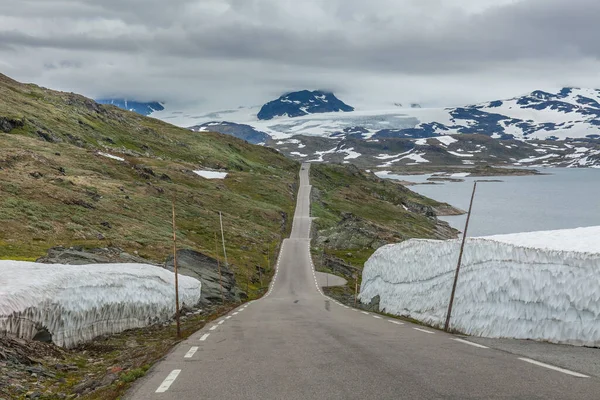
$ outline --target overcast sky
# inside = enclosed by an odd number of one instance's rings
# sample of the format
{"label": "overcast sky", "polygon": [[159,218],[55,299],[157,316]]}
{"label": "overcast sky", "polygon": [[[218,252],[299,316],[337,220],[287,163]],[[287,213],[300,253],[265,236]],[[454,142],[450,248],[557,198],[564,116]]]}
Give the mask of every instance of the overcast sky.
{"label": "overcast sky", "polygon": [[383,104],[387,102],[419,102],[427,106],[454,105],[514,96],[536,89],[567,86],[600,87],[600,0],[589,0],[0,0],[0,72],[22,81],[32,82],[55,89],[78,92],[91,97],[124,96],[141,100],[161,100],[176,106],[191,104],[203,111],[263,103],[285,92],[300,89],[330,89],[349,104]]}

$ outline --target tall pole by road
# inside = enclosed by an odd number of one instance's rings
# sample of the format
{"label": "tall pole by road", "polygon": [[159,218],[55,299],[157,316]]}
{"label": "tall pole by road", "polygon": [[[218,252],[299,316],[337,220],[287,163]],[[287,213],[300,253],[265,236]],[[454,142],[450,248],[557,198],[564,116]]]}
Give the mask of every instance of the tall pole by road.
{"label": "tall pole by road", "polygon": [[219,210],[220,227],[221,229],[222,243],[224,254],[225,266],[227,269],[228,265],[228,261],[227,258],[225,242],[224,235],[223,222],[222,218],[222,214]]}
{"label": "tall pole by road", "polygon": [[218,256],[218,245],[217,234],[215,231],[214,235],[215,241],[215,256],[217,263],[219,279],[221,297],[223,305],[224,303],[224,298],[222,280],[221,266],[220,263]]}
{"label": "tall pole by road", "polygon": [[477,186],[477,182],[475,180],[466,222],[461,245],[459,255],[457,266],[455,273],[453,285],[448,308],[444,329],[447,333],[449,329],[452,310],[457,284],[460,269],[462,260],[469,222],[470,220],[472,209]]}
{"label": "tall pole by road", "polygon": [[175,198],[173,198],[172,203],[172,218],[173,240],[173,256],[175,280],[175,289],[176,316],[177,336],[179,338],[181,337],[180,318],[179,304],[178,281],[178,275],[177,258],[176,229],[176,225],[175,202]]}

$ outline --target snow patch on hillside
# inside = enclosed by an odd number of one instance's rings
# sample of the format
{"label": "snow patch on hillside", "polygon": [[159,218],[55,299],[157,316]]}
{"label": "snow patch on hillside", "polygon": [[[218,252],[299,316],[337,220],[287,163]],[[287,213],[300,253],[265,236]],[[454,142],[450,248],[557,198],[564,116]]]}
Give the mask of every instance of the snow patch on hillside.
{"label": "snow patch on hillside", "polygon": [[228,174],[229,173],[207,170],[197,170],[192,172],[206,179],[225,179]]}
{"label": "snow patch on hillside", "polygon": [[[106,264],[78,265],[44,264],[14,261],[0,261],[0,333],[31,339],[42,329],[47,329],[56,345],[71,347],[100,335],[117,333],[129,329],[142,327],[169,320],[175,313],[175,304],[174,274],[163,268],[142,264]],[[194,306],[200,301],[201,284],[197,279],[179,275],[179,293],[181,305]]]}
{"label": "snow patch on hillside", "polygon": [[[539,340],[577,345],[600,346],[600,289],[597,283],[600,276],[600,226],[579,229],[515,234],[467,239],[452,316],[451,328],[469,335]],[[369,303],[373,297],[380,295],[380,311],[414,318],[436,327],[442,327],[445,320],[460,245],[459,241],[410,240],[399,244],[385,246],[377,250],[364,266],[360,297],[362,303]]]}
{"label": "snow patch on hillside", "polygon": [[98,154],[104,157],[105,157],[120,161],[122,162],[126,160],[125,159],[121,157],[115,156],[108,153],[100,152],[98,152]]}

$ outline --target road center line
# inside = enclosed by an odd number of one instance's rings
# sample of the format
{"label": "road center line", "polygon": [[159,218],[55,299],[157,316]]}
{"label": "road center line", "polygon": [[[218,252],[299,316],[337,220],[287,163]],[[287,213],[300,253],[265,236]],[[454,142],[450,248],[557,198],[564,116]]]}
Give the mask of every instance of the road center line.
{"label": "road center line", "polygon": [[421,332],[432,334],[434,334],[434,332],[418,328],[412,328],[414,329]]}
{"label": "road center line", "polygon": [[205,334],[198,340],[203,341],[204,341],[208,338],[210,334],[208,333],[206,334]]}
{"label": "road center line", "polygon": [[488,349],[488,347],[481,345],[476,343],[470,342],[466,340],[455,338],[457,339],[452,339],[458,342],[462,343],[476,347],[486,349]]}
{"label": "road center line", "polygon": [[589,378],[589,376],[575,372],[565,369],[547,364],[541,362],[526,358],[519,358],[520,360],[539,366],[560,372],[577,377],[584,378]]}
{"label": "road center line", "polygon": [[213,330],[217,329],[218,326],[217,325],[213,325],[209,330],[213,331]]}
{"label": "road center line", "polygon": [[195,353],[197,352],[198,348],[197,346],[192,346],[189,351],[185,354],[184,358],[192,358]]}
{"label": "road center line", "polygon": [[156,393],[163,393],[167,391],[176,379],[181,372],[181,370],[173,370],[165,379],[156,391]]}

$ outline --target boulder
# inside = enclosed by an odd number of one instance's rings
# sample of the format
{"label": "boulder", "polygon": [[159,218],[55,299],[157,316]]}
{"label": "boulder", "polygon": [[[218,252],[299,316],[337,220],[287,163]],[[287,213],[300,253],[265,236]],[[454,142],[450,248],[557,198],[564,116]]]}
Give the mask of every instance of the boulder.
{"label": "boulder", "polygon": [[[177,257],[178,273],[187,276],[195,278],[201,281],[202,285],[202,290],[200,304],[221,304],[221,294],[219,278],[219,268],[216,259],[210,257],[196,251],[187,249],[177,250]],[[235,277],[231,269],[221,263],[220,265],[223,290],[223,296],[226,302],[240,302],[240,296],[244,297],[245,293],[241,292],[236,286],[236,282]],[[171,254],[164,263],[166,268],[173,272],[173,256]]]}

